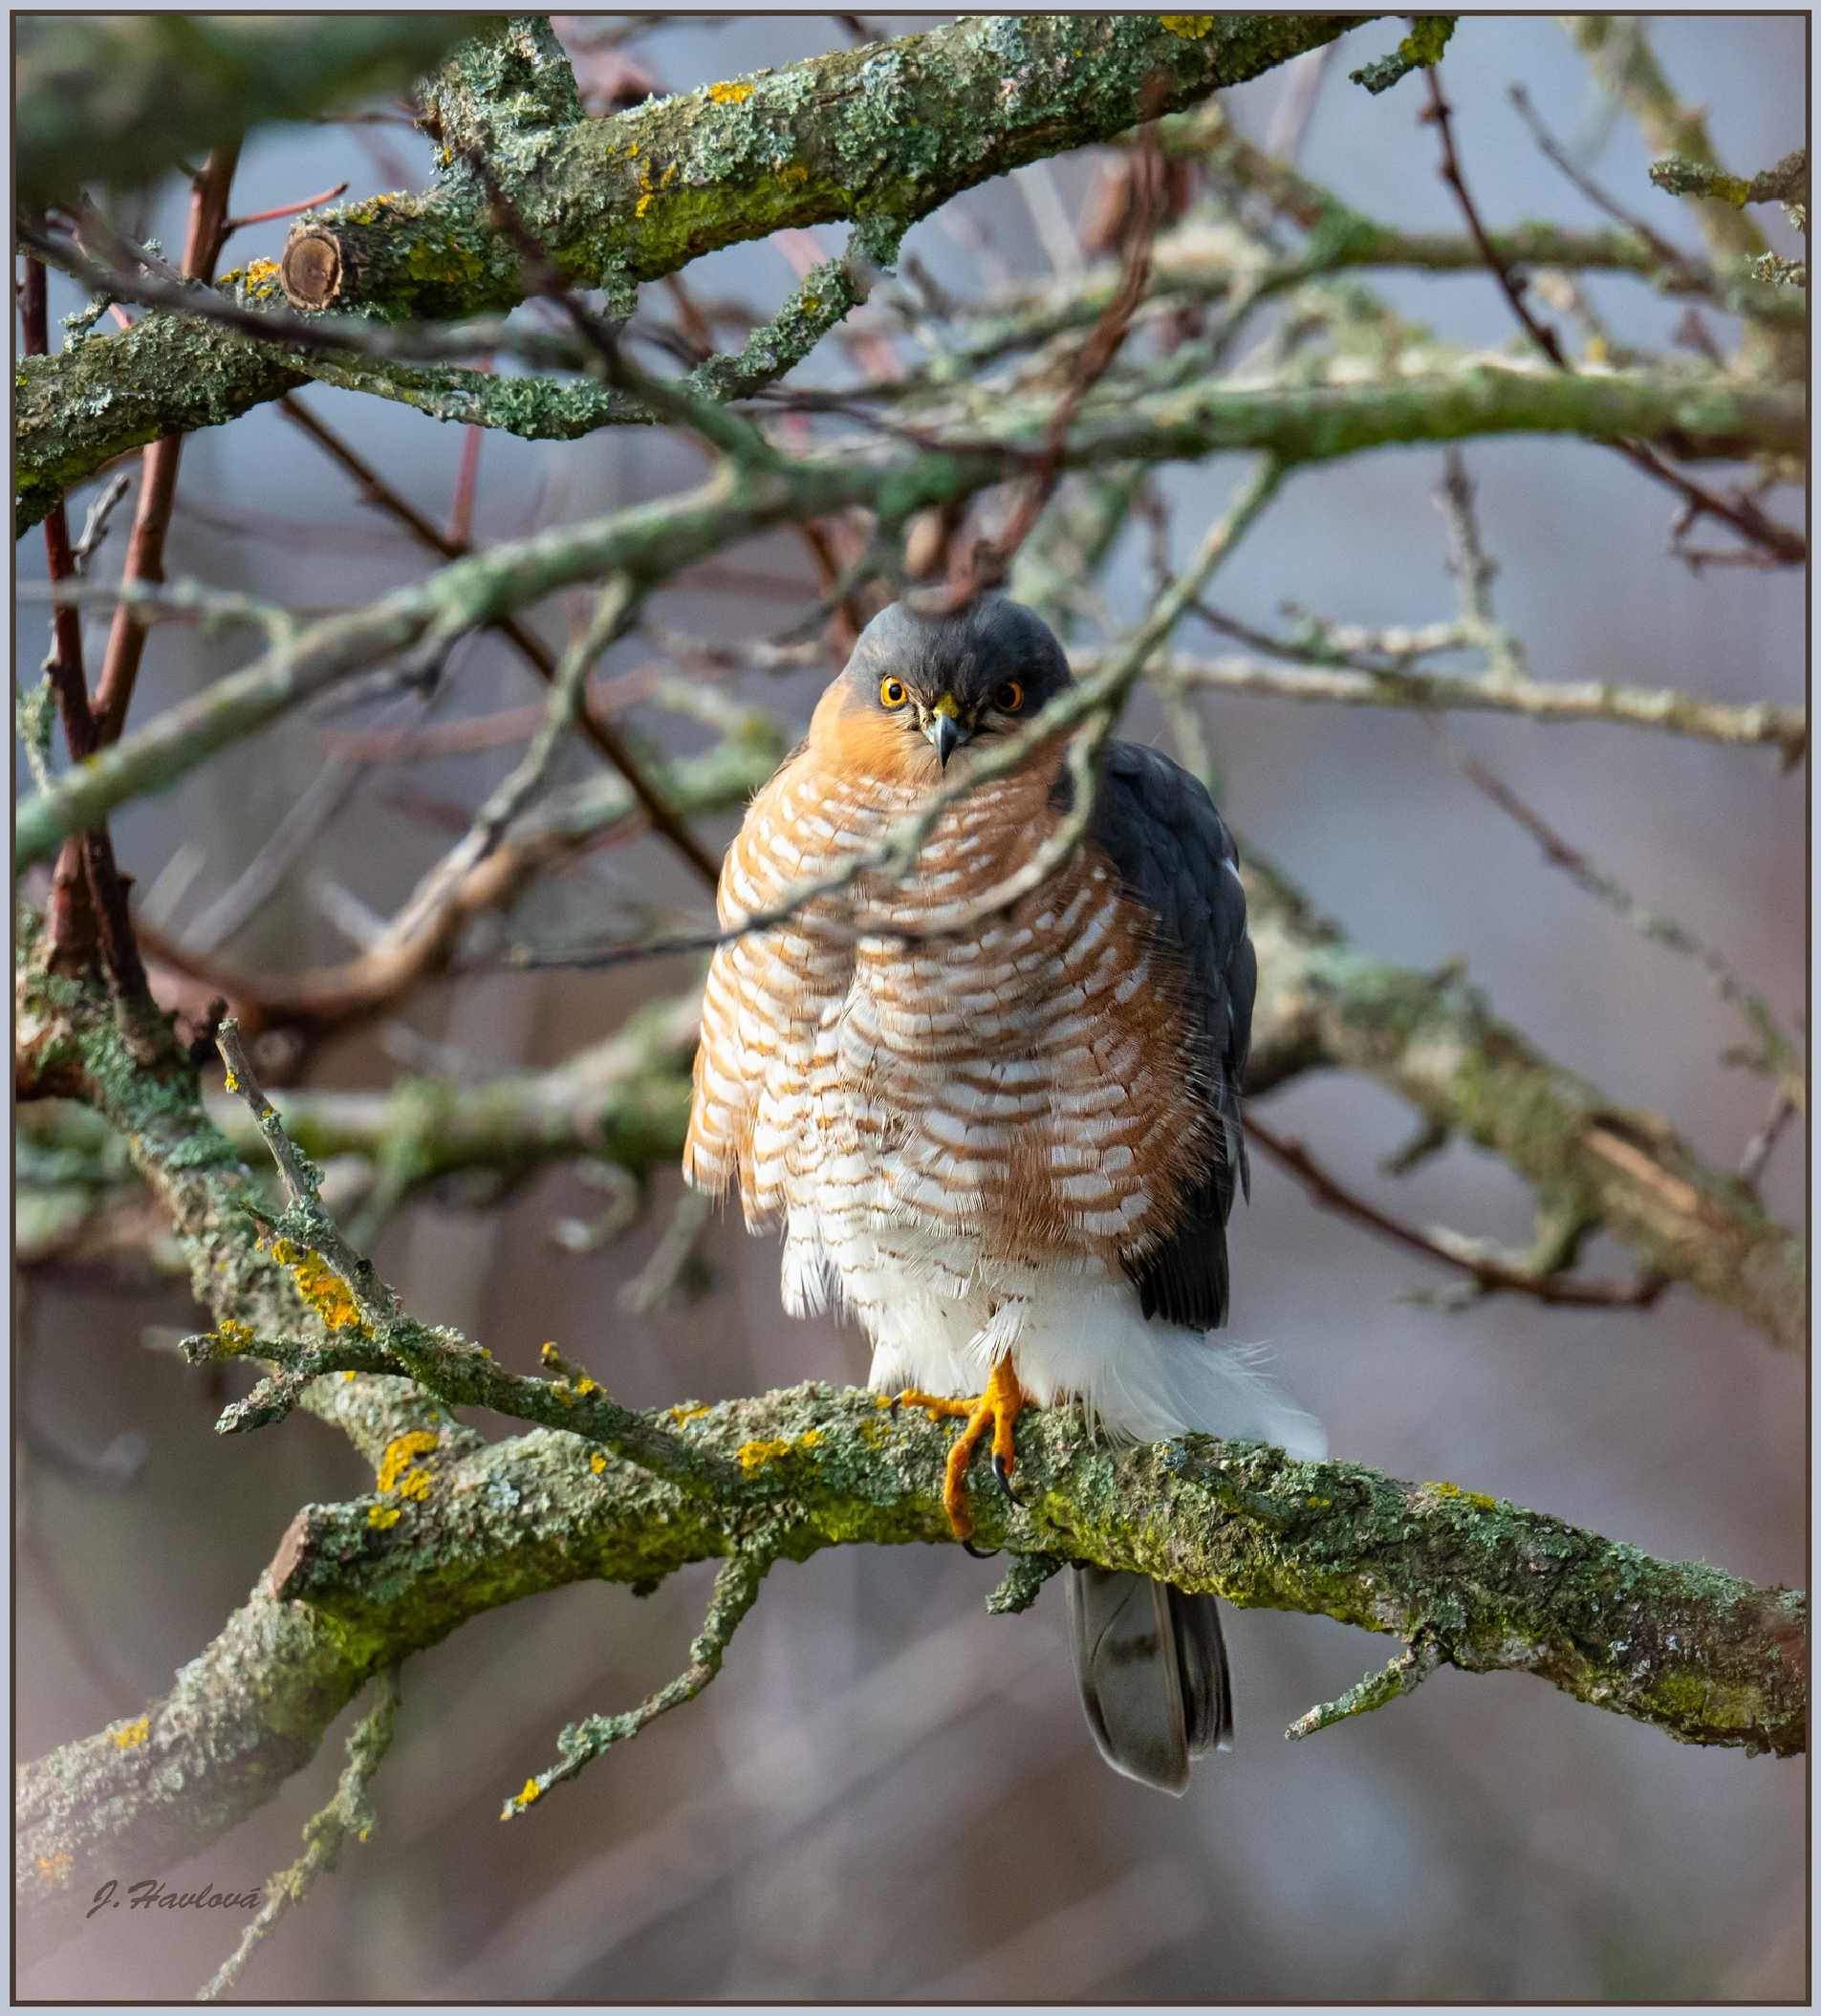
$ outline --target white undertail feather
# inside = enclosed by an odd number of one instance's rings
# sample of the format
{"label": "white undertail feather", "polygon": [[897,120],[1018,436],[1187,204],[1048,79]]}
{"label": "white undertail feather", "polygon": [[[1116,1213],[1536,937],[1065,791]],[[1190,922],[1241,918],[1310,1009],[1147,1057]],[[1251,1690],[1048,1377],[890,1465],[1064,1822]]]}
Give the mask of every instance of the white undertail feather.
{"label": "white undertail feather", "polygon": [[1059,1266],[1024,1270],[1023,1294],[1004,1299],[979,1287],[957,1298],[933,1289],[881,1283],[878,1306],[860,1314],[875,1346],[869,1384],[882,1393],[914,1386],[929,1392],[968,1395],[982,1391],[994,1360],[1008,1352],[1022,1388],[1037,1405],[1078,1399],[1091,1423],[1116,1440],[1162,1441],[1192,1432],[1267,1442],[1301,1459],[1320,1459],[1328,1446],[1321,1423],[1289,1400],[1260,1368],[1261,1349],[1220,1344],[1196,1332],[1143,1317],[1132,1284],[1092,1279],[1085,1269]]}

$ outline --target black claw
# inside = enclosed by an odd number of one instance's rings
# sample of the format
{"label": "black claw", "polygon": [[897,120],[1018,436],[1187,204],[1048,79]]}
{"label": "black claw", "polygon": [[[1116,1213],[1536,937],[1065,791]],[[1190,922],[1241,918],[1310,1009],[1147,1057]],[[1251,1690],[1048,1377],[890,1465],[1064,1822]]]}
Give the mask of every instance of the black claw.
{"label": "black claw", "polygon": [[1001,1550],[984,1550],[976,1546],[971,1539],[964,1538],[960,1543],[968,1555],[978,1560],[988,1560],[994,1558]]}
{"label": "black claw", "polygon": [[1010,1465],[998,1452],[994,1452],[991,1459],[993,1472],[1000,1488],[1009,1504],[1015,1507],[1022,1507],[1022,1502],[1013,1490],[1010,1481]]}

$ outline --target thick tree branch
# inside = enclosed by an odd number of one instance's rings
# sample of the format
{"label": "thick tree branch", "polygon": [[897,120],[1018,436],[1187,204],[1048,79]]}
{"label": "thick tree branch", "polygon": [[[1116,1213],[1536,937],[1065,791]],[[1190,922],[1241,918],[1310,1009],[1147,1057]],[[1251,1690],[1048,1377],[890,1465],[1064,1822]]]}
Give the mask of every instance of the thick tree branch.
{"label": "thick tree branch", "polygon": [[[431,120],[442,141],[442,179],[428,194],[348,205],[305,221],[293,234],[284,270],[293,304],[359,309],[390,319],[460,316],[512,308],[523,294],[518,252],[493,224],[465,153],[480,145],[531,232],[571,280],[616,290],[677,271],[704,252],[783,229],[845,219],[864,223],[868,254],[887,259],[903,228],[958,193],[1031,160],[1114,135],[1160,110],[1173,111],[1327,42],[1369,15],[983,15],[881,45],[837,52],[599,119],[582,119],[570,68],[545,24],[528,17],[463,46],[428,88]],[[148,315],[124,336],[95,336],[28,375],[17,394],[18,477],[25,523],[98,464],[157,435],[218,423],[299,386],[305,373],[254,340],[165,315]]]}
{"label": "thick tree branch", "polygon": [[[645,1584],[700,1559],[724,1559],[761,1535],[779,1559],[801,1560],[829,1545],[948,1541],[941,1481],[950,1429],[911,1409],[895,1418],[871,1395],[812,1386],[686,1414],[678,1432],[743,1479],[718,1499],[684,1492],[569,1435],[545,1431],[459,1454],[429,1446],[415,1463],[423,1486],[304,1509],[226,1631],[144,1714],[29,1765],[20,1781],[20,1901],[40,1938],[73,1930],[101,1874],[124,1865],[153,1870],[203,1850],[299,1769],[363,1680],[489,1608],[580,1579]],[[981,1535],[989,1545],[1150,1572],[1240,1604],[1314,1613],[1430,1645],[1439,1660],[1467,1671],[1529,1671],[1576,1698],[1652,1723],[1682,1741],[1797,1755],[1804,1745],[1806,1602],[1798,1593],[1756,1587],[1703,1564],[1671,1563],[1444,1482],[1412,1485],[1353,1463],[1294,1463],[1274,1449],[1200,1440],[1116,1451],[1092,1442],[1064,1410],[1046,1410],[1020,1423],[1018,1467],[1028,1505],[1011,1512],[986,1482],[974,1495]]]}

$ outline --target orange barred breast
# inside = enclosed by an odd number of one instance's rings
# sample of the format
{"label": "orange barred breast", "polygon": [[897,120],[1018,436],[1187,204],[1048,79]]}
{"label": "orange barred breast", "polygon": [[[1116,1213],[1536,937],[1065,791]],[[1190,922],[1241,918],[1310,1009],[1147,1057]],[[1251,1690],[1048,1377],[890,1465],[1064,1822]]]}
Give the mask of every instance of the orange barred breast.
{"label": "orange barred breast", "polygon": [[[1216,1149],[1178,960],[1102,856],[1087,845],[1035,892],[949,936],[911,938],[1001,884],[1056,825],[1051,791],[1061,753],[1051,748],[1013,776],[986,785],[945,812],[907,879],[862,876],[846,891],[818,898],[787,921],[719,948],[707,983],[684,1169],[690,1182],[719,1193],[737,1180],[750,1227],[785,1224],[844,1280],[911,1264],[943,1284],[966,1279],[982,1259],[1030,1265],[1059,1256],[1098,1258],[1110,1277],[1174,1229],[1184,1192]],[[809,741],[754,801],[724,868],[719,907],[725,925],[774,906],[795,886],[824,878],[914,812],[938,781],[933,752],[834,687],[819,709]]]}

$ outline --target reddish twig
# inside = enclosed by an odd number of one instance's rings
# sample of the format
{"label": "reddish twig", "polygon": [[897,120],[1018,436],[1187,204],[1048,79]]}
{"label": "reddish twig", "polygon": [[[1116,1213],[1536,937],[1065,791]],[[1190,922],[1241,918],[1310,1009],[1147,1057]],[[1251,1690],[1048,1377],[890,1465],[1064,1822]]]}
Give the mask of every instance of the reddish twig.
{"label": "reddish twig", "polygon": [[[1472,238],[1521,326],[1549,362],[1571,376],[1574,370],[1554,329],[1541,320],[1528,306],[1524,280],[1510,271],[1495,249],[1465,181],[1452,129],[1452,111],[1442,92],[1437,64],[1424,70],[1430,103],[1426,117],[1438,128],[1442,157],[1440,172],[1454,192]],[[1686,510],[1678,532],[1702,514],[1719,519],[1780,564],[1804,565],[1808,552],[1806,538],[1771,518],[1742,492],[1723,498],[1671,467],[1653,448],[1637,442],[1617,442],[1615,449],[1640,470],[1681,496]]]}
{"label": "reddish twig", "polygon": [[[148,445],[141,453],[141,476],[122,577],[127,584],[163,581],[163,554],[174,499],[184,436],[173,434]],[[226,206],[240,147],[237,141],[214,150],[193,184],[183,267],[185,279],[212,280],[225,232]],[[148,626],[131,604],[123,602],[116,613],[96,694],[95,710],[99,746],[113,744],[121,732],[141,661]]]}
{"label": "reddish twig", "polygon": [[[153,1008],[128,909],[128,883],[119,872],[107,829],[99,825],[65,842],[56,861],[46,926],[46,958],[54,965],[69,969],[88,964],[98,946],[104,969],[131,1026],[149,1030]],[[86,762],[99,747],[98,730],[86,681],[80,610],[58,604],[53,612],[53,649],[45,663],[72,763]],[[24,355],[48,355],[48,290],[44,264],[28,257],[19,298]],[[76,579],[78,566],[61,499],[44,519],[48,574],[54,584]]]}
{"label": "reddish twig", "polygon": [[1130,173],[1131,206],[1126,222],[1118,287],[1072,360],[1062,395],[1053,410],[1032,476],[997,540],[980,540],[954,571],[943,600],[952,609],[1005,582],[1014,559],[1060,483],[1067,437],[1080,407],[1122,348],[1151,275],[1155,240],[1165,204],[1168,172],[1151,127],[1147,125]]}
{"label": "reddish twig", "polygon": [[[477,424],[469,424],[465,430],[446,534],[450,545],[466,548],[470,543],[481,450],[486,429]],[[477,359],[476,370],[485,375],[492,371],[492,357],[488,355]]]}
{"label": "reddish twig", "polygon": [[1531,132],[1540,151],[1589,201],[1626,229],[1633,231],[1647,246],[1671,276],[1690,275],[1692,263],[1642,218],[1627,210],[1577,164],[1551,134],[1531,103],[1523,84],[1512,84],[1507,92],[1511,102]]}
{"label": "reddish twig", "polygon": [[1299,1138],[1279,1135],[1248,1114],[1245,1119],[1246,1134],[1300,1181],[1318,1204],[1361,1223],[1388,1241],[1470,1278],[1482,1293],[1519,1292],[1549,1305],[1615,1309],[1647,1309],[1658,1300],[1667,1284],[1664,1277],[1647,1272],[1634,1281],[1578,1281],[1485,1259],[1455,1250],[1384,1212],[1344,1187],[1314,1160]]}
{"label": "reddish twig", "polygon": [[346,192],[350,184],[345,182],[299,202],[225,220],[220,228],[219,239],[222,244],[232,234],[245,227],[288,219],[304,213],[333,201]]}

